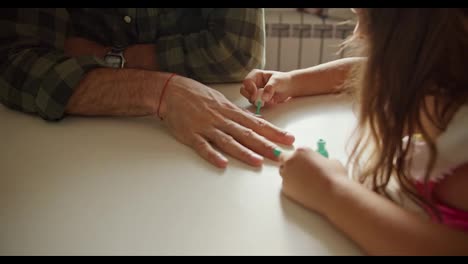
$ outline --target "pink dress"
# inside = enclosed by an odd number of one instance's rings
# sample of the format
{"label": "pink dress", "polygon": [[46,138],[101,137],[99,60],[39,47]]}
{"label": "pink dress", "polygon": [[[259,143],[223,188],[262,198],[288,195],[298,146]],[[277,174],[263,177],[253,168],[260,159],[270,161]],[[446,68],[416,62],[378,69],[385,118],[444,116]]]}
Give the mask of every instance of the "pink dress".
{"label": "pink dress", "polygon": [[[427,145],[422,139],[414,138],[410,149],[412,156],[412,165],[410,169],[409,174],[412,178],[415,185],[421,195],[429,199],[440,212],[442,223],[449,226],[463,231],[468,232],[468,212],[451,206],[443,202],[435,195],[434,190],[439,184],[452,174],[454,169],[468,163],[468,106],[463,106],[456,114],[447,128],[436,140],[436,145],[438,152],[438,156],[434,168],[429,177],[429,182],[424,185],[424,177],[425,167],[429,159]],[[402,140],[407,143],[407,136]],[[438,221],[435,215],[431,217]],[[468,186],[466,188],[468,192]]]}

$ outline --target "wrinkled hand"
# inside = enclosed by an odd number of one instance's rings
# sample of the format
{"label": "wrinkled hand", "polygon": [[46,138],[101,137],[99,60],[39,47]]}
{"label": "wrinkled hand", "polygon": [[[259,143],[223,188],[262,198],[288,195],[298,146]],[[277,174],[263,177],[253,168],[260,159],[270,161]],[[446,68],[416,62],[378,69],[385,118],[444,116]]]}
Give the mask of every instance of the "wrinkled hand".
{"label": "wrinkled hand", "polygon": [[257,100],[261,99],[262,105],[272,105],[283,102],[292,96],[291,89],[290,90],[291,78],[290,73],[285,72],[261,70],[255,69],[248,74],[244,80],[240,91],[242,95],[248,99],[251,103],[255,105]]}
{"label": "wrinkled hand", "polygon": [[222,168],[227,166],[228,160],[218,151],[214,147],[252,166],[261,166],[264,157],[277,160],[273,153],[276,146],[271,141],[287,145],[291,145],[294,141],[294,136],[274,126],[268,122],[255,116],[247,111],[241,109],[229,101],[219,92],[191,79],[180,76],[174,76],[169,83],[161,108],[161,115],[168,128],[179,141],[195,149],[200,155],[211,163]]}
{"label": "wrinkled hand", "polygon": [[337,180],[347,179],[347,170],[339,161],[327,159],[309,148],[298,148],[295,152],[290,155],[281,155],[280,160],[280,174],[283,178],[282,191],[285,196],[304,206],[309,209],[322,213],[327,207],[327,203],[333,193],[333,188]]}

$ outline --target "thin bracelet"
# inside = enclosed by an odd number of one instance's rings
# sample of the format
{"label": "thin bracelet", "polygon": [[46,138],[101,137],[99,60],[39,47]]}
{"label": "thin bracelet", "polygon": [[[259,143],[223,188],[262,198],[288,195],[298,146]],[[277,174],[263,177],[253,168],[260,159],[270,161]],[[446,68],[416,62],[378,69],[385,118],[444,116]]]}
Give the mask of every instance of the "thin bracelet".
{"label": "thin bracelet", "polygon": [[163,119],[160,114],[160,110],[162,102],[162,100],[164,96],[166,90],[166,86],[167,88],[169,82],[172,78],[173,77],[177,74],[173,73],[172,73],[168,79],[166,81],[162,91],[161,94],[159,101],[159,104],[157,110],[157,114],[160,119],[160,120],[164,120]]}

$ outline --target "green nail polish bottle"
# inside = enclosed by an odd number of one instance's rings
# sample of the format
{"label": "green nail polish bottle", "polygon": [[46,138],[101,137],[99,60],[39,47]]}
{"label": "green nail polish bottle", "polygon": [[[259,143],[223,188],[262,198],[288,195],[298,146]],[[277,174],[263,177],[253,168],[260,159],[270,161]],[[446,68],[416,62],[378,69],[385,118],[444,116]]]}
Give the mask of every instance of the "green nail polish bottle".
{"label": "green nail polish bottle", "polygon": [[326,144],[326,142],[322,139],[320,139],[317,143],[318,148],[317,151],[318,153],[327,158],[329,157],[328,151],[327,151],[325,146]]}

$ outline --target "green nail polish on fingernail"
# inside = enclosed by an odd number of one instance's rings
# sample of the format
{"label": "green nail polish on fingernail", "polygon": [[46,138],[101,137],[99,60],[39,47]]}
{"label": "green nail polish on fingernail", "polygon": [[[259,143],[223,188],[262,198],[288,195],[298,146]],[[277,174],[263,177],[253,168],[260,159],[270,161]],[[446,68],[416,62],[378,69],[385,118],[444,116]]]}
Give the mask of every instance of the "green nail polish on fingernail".
{"label": "green nail polish on fingernail", "polygon": [[281,155],[281,151],[277,149],[275,149],[274,148],[273,153],[275,157],[279,157]]}

